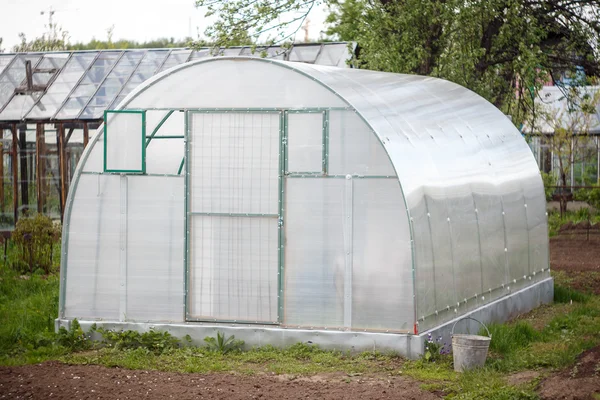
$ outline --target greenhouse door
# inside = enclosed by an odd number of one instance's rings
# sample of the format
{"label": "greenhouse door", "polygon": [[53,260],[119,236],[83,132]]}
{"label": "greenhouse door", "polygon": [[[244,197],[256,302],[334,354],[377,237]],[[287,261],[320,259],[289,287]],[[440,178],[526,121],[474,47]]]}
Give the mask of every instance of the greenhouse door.
{"label": "greenhouse door", "polygon": [[190,112],[187,118],[186,170],[187,216],[187,284],[186,319],[192,321],[217,321],[274,323],[278,321],[280,193],[281,172],[279,155],[281,114],[277,112]]}

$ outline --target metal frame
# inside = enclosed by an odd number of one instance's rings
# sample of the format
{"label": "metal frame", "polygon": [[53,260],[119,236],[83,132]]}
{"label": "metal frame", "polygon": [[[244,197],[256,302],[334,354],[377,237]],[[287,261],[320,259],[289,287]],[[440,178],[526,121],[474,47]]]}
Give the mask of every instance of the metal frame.
{"label": "metal frame", "polygon": [[[104,119],[105,121],[103,129],[104,137],[104,158],[103,162],[104,172],[138,174],[146,174],[146,145],[145,141],[146,137],[146,110],[104,110]],[[107,166],[107,150],[108,132],[107,128],[108,124],[108,114],[141,114],[142,120],[142,126],[141,139],[142,151],[141,170],[125,170],[109,169]]]}

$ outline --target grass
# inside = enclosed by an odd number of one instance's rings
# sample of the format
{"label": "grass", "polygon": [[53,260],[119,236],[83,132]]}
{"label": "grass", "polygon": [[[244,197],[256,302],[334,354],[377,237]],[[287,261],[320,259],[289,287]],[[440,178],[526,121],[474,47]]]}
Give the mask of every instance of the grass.
{"label": "grass", "polygon": [[[57,316],[59,279],[57,275],[22,277],[4,266],[0,269],[0,365],[18,365],[53,360],[76,364],[95,364],[110,367],[196,373],[285,374],[292,379],[297,376],[320,374],[334,374],[348,377],[372,375],[387,379],[393,376],[405,376],[416,380],[423,389],[443,393],[448,399],[536,399],[536,381],[517,386],[508,383],[507,376],[516,372],[531,370],[548,371],[562,369],[574,364],[577,357],[585,350],[600,344],[600,296],[578,292],[570,287],[575,278],[563,272],[553,273],[555,278],[555,304],[540,307],[508,324],[493,324],[489,327],[493,338],[486,367],[459,375],[453,371],[451,356],[444,356],[434,363],[421,360],[409,361],[393,354],[371,353],[354,354],[324,350],[305,344],[297,344],[286,349],[277,349],[267,346],[244,352],[234,350],[226,354],[207,347],[163,346],[159,341],[171,343],[171,338],[159,333],[144,338],[133,335],[111,335],[110,346],[82,351],[73,351],[73,337],[54,334],[54,320]],[[137,341],[135,346],[128,346],[127,340]]]}

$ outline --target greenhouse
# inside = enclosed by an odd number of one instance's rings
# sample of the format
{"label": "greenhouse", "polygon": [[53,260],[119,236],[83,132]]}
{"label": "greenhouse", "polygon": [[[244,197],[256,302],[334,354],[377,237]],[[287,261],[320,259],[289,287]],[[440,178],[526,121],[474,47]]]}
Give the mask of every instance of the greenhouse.
{"label": "greenhouse", "polygon": [[189,62],[160,73],[131,92],[116,108],[105,112],[105,122],[87,146],[76,169],[67,200],[64,219],[59,326],[68,326],[75,317],[85,329],[94,323],[114,329],[167,330],[179,337],[190,335],[196,342],[220,332],[244,340],[248,346],[271,344],[279,347],[305,341],[336,349],[392,349],[411,357],[421,354],[426,333],[448,334],[451,322],[467,314],[486,322],[505,320],[552,300],[545,196],[540,173],[528,145],[509,119],[491,104],[463,87],[434,78],[245,57],[223,57]]}

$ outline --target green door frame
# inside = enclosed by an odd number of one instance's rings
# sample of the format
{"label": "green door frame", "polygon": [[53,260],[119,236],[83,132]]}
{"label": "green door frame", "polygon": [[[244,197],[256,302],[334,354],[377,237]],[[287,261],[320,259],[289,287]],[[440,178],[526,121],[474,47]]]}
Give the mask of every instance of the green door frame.
{"label": "green door frame", "polygon": [[[192,322],[210,322],[273,325],[277,325],[283,323],[283,290],[284,286],[283,273],[284,251],[284,227],[283,218],[284,190],[285,145],[286,130],[284,124],[287,119],[283,110],[273,109],[231,109],[198,109],[185,111],[184,131],[184,160],[181,165],[185,167],[184,188],[184,210],[185,214],[184,233],[184,305],[185,321]],[[258,114],[262,113],[279,114],[279,137],[278,190],[278,214],[272,216],[278,218],[278,285],[277,289],[278,307],[277,321],[228,320],[216,318],[209,319],[191,317],[189,312],[190,268],[189,248],[191,243],[189,239],[191,218],[192,215],[218,215],[213,213],[191,213],[190,208],[190,161],[190,145],[191,125],[190,120],[193,114],[217,114],[221,113],[234,114]],[[242,214],[236,215],[228,213],[219,215],[233,216],[258,217],[264,218],[272,215],[258,214]]]}

